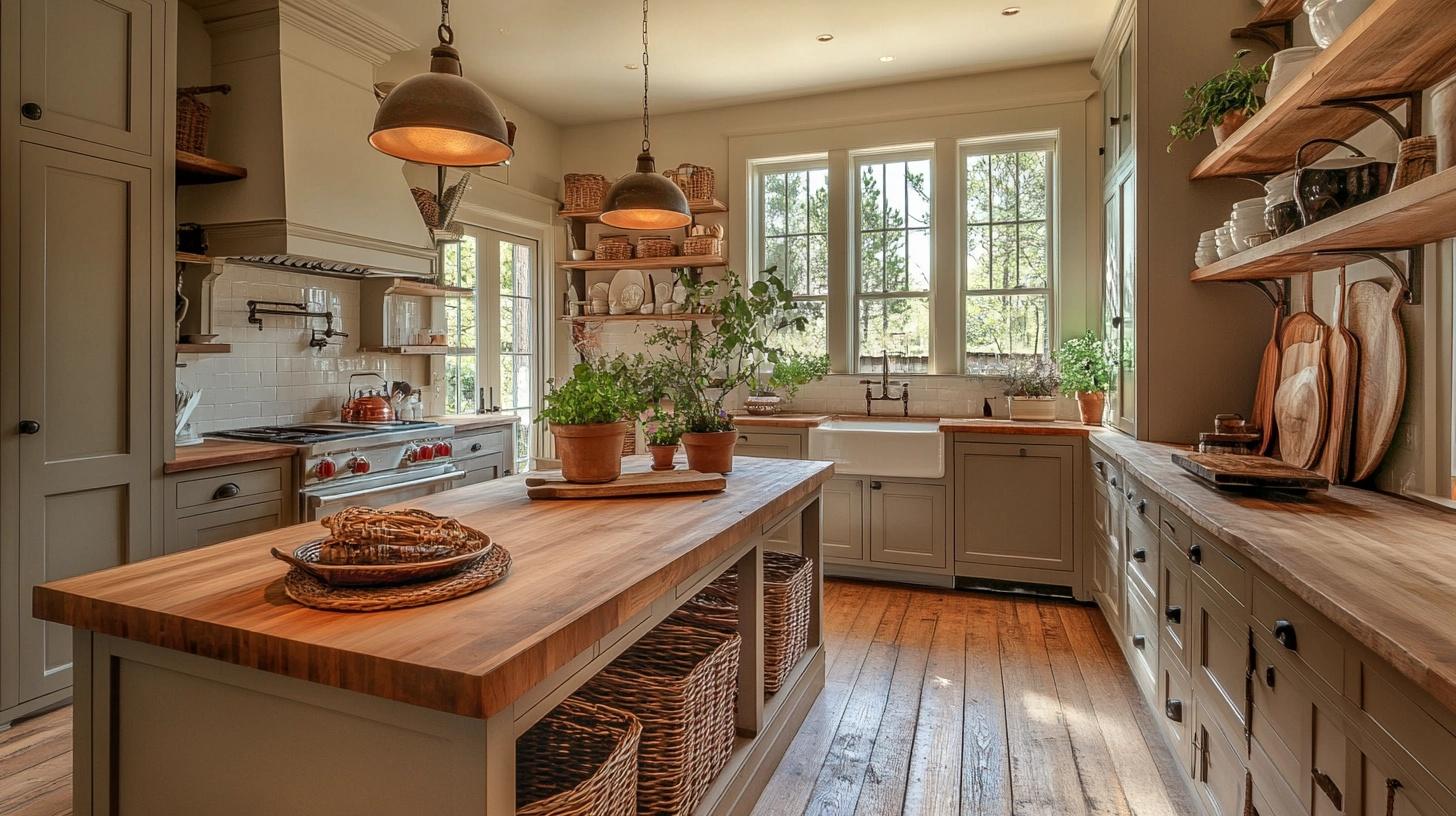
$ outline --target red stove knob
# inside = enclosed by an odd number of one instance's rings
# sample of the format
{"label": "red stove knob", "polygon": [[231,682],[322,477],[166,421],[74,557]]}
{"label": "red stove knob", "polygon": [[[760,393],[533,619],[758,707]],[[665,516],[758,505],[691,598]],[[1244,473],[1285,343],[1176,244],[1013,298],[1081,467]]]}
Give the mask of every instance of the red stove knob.
{"label": "red stove knob", "polygon": [[445,441],[441,441],[434,444],[433,449],[433,453],[436,458],[446,458],[452,455],[453,450],[451,444]]}
{"label": "red stove knob", "polygon": [[431,461],[434,457],[434,449],[432,445],[428,444],[424,444],[415,449],[414,461]]}
{"label": "red stove knob", "polygon": [[355,456],[348,464],[350,471],[357,475],[367,474],[370,470],[371,466],[369,460],[361,456]]}
{"label": "red stove knob", "polygon": [[318,461],[314,468],[315,475],[319,478],[324,479],[332,478],[336,473],[336,463],[331,459],[325,458]]}

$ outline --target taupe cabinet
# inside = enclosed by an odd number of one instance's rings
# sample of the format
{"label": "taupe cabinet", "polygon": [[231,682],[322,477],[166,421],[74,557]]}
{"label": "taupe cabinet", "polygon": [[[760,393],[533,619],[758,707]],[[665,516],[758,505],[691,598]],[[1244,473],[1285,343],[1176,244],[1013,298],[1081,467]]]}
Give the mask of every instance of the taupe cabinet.
{"label": "taupe cabinet", "polygon": [[956,493],[956,561],[1031,571],[1034,580],[1056,581],[1050,573],[1072,573],[1075,569],[1076,500],[1074,494],[1074,446],[1009,442],[954,442],[954,482]]}
{"label": "taupe cabinet", "polygon": [[496,479],[511,474],[513,470],[515,446],[515,425],[510,425],[457,434],[452,441],[453,458],[457,465],[467,472],[467,476],[456,483],[456,487],[462,487]]}
{"label": "taupe cabinet", "polygon": [[[773,432],[741,430],[735,444],[735,455],[765,458],[802,459],[806,441],[801,432]],[[800,553],[800,532],[796,515],[773,522],[766,534],[766,542],[770,549],[783,552]]]}
{"label": "taupe cabinet", "polygon": [[166,198],[171,134],[162,123],[163,35],[170,10],[165,3],[145,0],[0,0],[0,218],[0,577],[0,724],[61,699],[71,686],[72,638],[68,628],[38,621],[30,615],[32,585],[109,567],[160,553],[162,429],[171,410],[158,396],[171,295],[163,252],[170,249]]}
{"label": "taupe cabinet", "polygon": [[284,458],[170,474],[166,480],[166,498],[169,523],[164,536],[164,551],[169,554],[211,545],[275,529],[295,523],[298,507],[293,457]]}

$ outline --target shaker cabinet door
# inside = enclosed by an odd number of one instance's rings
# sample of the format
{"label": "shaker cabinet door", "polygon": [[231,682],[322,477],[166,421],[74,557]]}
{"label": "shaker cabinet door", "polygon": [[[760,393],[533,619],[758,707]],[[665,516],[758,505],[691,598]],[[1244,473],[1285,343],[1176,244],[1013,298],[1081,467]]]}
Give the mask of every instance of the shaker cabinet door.
{"label": "shaker cabinet door", "polygon": [[886,481],[872,481],[870,494],[871,498],[871,560],[878,563],[936,568],[945,568],[948,564],[945,497],[946,489],[944,485]]}
{"label": "shaker cabinet door", "polygon": [[955,531],[956,559],[960,561],[1049,570],[1071,571],[1075,568],[1074,537],[1073,451],[1068,446],[1003,443],[956,443],[955,448],[955,481],[958,503]]}
{"label": "shaker cabinet door", "polygon": [[153,52],[164,15],[147,0],[20,0],[20,109],[11,113],[25,127],[145,154],[151,153],[152,117]]}
{"label": "shaker cabinet door", "polygon": [[823,489],[822,506],[822,552],[825,557],[843,561],[863,561],[866,557],[865,538],[866,516],[864,499],[865,481],[859,478],[836,476],[826,483]]}

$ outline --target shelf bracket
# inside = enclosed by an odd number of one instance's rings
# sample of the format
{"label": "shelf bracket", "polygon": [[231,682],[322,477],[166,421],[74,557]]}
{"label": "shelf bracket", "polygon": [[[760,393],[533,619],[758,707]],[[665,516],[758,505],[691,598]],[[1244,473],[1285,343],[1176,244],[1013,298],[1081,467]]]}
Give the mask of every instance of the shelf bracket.
{"label": "shelf bracket", "polygon": [[[1321,103],[1323,107],[1357,109],[1370,114],[1390,128],[1395,134],[1398,140],[1403,141],[1410,137],[1410,133],[1419,133],[1422,123],[1422,114],[1419,95],[1410,93],[1393,93],[1387,94],[1327,100]],[[1399,101],[1406,103],[1406,122],[1402,123],[1379,102]]]}
{"label": "shelf bracket", "polygon": [[[1420,305],[1422,301],[1420,291],[1422,284],[1422,271],[1424,263],[1424,247],[1413,247],[1378,249],[1361,249],[1317,250],[1310,254],[1317,256],[1354,256],[1381,263],[1388,269],[1396,281],[1404,290],[1404,302],[1409,305]],[[1407,267],[1403,269],[1386,255],[1395,252],[1404,252],[1407,256]]]}
{"label": "shelf bracket", "polygon": [[1249,39],[1267,44],[1276,51],[1284,50],[1293,43],[1293,20],[1277,21],[1271,20],[1260,22],[1253,22],[1246,26],[1233,29],[1230,33],[1230,37],[1234,39]]}
{"label": "shelf bracket", "polygon": [[1276,309],[1282,308],[1287,314],[1290,299],[1289,290],[1289,281],[1286,277],[1264,281],[1239,281],[1257,288],[1265,296]]}

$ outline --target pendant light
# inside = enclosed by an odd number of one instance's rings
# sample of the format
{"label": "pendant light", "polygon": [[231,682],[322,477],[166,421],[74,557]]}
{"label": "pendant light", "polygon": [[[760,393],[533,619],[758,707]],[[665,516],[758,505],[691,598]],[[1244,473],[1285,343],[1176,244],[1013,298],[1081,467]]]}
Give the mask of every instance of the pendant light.
{"label": "pendant light", "polygon": [[607,192],[602,203],[601,223],[612,227],[637,230],[657,230],[683,227],[692,222],[691,211],[685,194],[672,180],[656,172],[649,136],[648,83],[648,1],[643,0],[642,33],[643,51],[641,65],[643,80],[643,140],[635,171],[617,180]]}
{"label": "pendant light", "polygon": [[369,140],[372,146],[384,153],[407,161],[453,167],[499,166],[514,155],[505,119],[485,91],[463,76],[459,53],[453,46],[454,35],[449,20],[449,0],[441,0],[441,21],[437,29],[439,44],[431,50],[430,71],[410,78],[395,86],[381,102]]}

